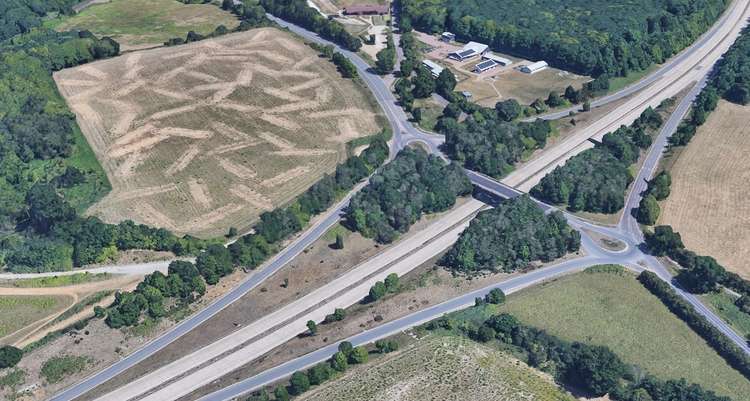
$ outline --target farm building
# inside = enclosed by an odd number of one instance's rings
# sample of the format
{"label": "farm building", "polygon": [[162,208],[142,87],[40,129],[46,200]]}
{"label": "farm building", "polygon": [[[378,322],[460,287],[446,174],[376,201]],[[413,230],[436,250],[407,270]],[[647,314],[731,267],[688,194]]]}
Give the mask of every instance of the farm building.
{"label": "farm building", "polygon": [[343,13],[346,15],[381,15],[388,14],[389,10],[389,5],[363,4],[356,4],[351,6],[344,8]]}
{"label": "farm building", "polygon": [[496,62],[493,60],[485,60],[475,65],[474,71],[477,73],[482,73],[492,69],[500,65],[500,64]]}
{"label": "farm building", "polygon": [[482,59],[487,60],[491,60],[503,66],[508,66],[514,63],[510,60],[506,58],[499,56],[496,55],[490,52],[488,52],[482,56]]}
{"label": "farm building", "polygon": [[456,37],[455,34],[454,34],[450,32],[443,32],[441,35],[441,36],[440,40],[444,42],[449,43],[455,40]]}
{"label": "farm building", "polygon": [[486,53],[488,49],[488,45],[483,44],[475,42],[468,42],[462,49],[455,52],[449,54],[448,57],[455,60],[460,61],[464,61],[472,58]]}
{"label": "farm building", "polygon": [[548,64],[544,61],[540,61],[521,67],[521,71],[525,73],[532,74],[543,70],[547,68]]}
{"label": "farm building", "polygon": [[422,65],[424,65],[431,73],[434,77],[438,77],[441,72],[442,72],[444,68],[436,63],[430,60],[424,60],[422,61]]}

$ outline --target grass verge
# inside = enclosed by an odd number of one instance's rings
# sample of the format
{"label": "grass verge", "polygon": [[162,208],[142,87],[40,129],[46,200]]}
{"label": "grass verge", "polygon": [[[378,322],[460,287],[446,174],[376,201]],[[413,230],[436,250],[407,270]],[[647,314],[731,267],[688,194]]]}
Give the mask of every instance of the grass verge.
{"label": "grass verge", "polygon": [[497,311],[508,312],[518,317],[523,323],[538,327],[564,339],[608,346],[626,362],[640,366],[650,373],[662,379],[684,378],[689,382],[694,382],[723,395],[727,395],[736,400],[743,400],[750,391],[750,383],[740,373],[733,369],[694,332],[682,321],[671,313],[660,300],[651,294],[631,274],[583,273],[558,279],[509,296],[506,304],[499,307]]}

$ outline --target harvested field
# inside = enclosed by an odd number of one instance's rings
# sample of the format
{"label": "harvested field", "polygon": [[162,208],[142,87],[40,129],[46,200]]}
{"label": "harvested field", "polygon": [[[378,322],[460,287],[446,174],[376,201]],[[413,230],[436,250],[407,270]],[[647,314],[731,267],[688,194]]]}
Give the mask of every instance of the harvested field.
{"label": "harvested field", "polygon": [[112,183],[113,191],[87,212],[113,224],[126,219],[201,237],[223,235],[231,225],[244,230],[255,221],[260,213],[290,201],[346,157],[346,142],[375,133],[380,129],[376,120],[377,106],[363,87],[351,80],[342,79],[333,65],[286,33],[272,28],[263,28],[175,47],[147,50],[58,72],[54,75],[59,88],[76,114],[81,128]]}
{"label": "harvested field", "polygon": [[123,50],[129,50],[162,45],[166,40],[176,37],[184,38],[190,30],[203,34],[211,33],[219,24],[231,29],[238,26],[239,22],[235,16],[211,4],[184,4],[175,0],[113,0],[104,4],[99,4],[88,8],[73,16],[65,18],[55,24],[58,30],[87,29],[98,35],[111,36],[121,44]]}
{"label": "harvested field", "polygon": [[377,361],[351,369],[342,377],[309,391],[296,399],[303,401],[356,401],[363,400],[435,401],[470,400],[499,401],[524,399],[540,401],[561,400],[575,400],[572,396],[559,389],[550,377],[532,368],[506,353],[464,338],[449,336],[428,336],[400,351],[386,356]]}
{"label": "harvested field", "polygon": [[687,248],[700,254],[713,256],[728,269],[750,280],[750,266],[747,262],[750,257],[750,204],[746,201],[750,194],[750,160],[747,156],[750,151],[750,107],[736,105],[722,100],[705,124],[701,126],[689,145],[683,149],[670,169],[672,180],[671,194],[663,204],[659,224],[669,224],[680,233]]}
{"label": "harvested field", "polygon": [[664,304],[641,285],[631,273],[580,273],[548,282],[510,295],[505,304],[500,306],[497,310],[513,314],[526,324],[540,328],[563,339],[607,346],[627,363],[638,365],[647,372],[663,379],[685,378],[689,382],[694,382],[721,395],[729,396],[735,400],[743,400],[750,391],[750,382],[730,366],[699,336],[685,323],[669,311]]}

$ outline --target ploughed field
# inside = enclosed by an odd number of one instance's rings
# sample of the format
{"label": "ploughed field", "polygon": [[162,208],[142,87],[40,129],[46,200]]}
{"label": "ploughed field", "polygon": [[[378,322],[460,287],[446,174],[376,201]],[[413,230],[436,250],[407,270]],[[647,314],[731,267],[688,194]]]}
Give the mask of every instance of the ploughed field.
{"label": "ploughed field", "polygon": [[192,43],[187,45],[136,52],[56,73],[55,80],[112,183],[113,191],[87,211],[112,224],[126,219],[201,237],[223,235],[230,227],[247,228],[261,214],[294,198],[346,157],[346,141],[378,132],[375,116],[376,106],[363,87],[353,81],[342,79],[333,65],[287,33],[271,28],[263,28]]}
{"label": "ploughed field", "polygon": [[687,248],[700,254],[713,256],[726,268],[741,275],[746,279],[750,278],[750,267],[747,262],[750,257],[750,204],[746,201],[750,194],[750,157],[750,107],[737,105],[720,99],[717,109],[710,114],[706,123],[700,127],[690,143],[678,156],[670,170],[672,178],[671,193],[663,203],[659,224],[669,224],[680,233]]}

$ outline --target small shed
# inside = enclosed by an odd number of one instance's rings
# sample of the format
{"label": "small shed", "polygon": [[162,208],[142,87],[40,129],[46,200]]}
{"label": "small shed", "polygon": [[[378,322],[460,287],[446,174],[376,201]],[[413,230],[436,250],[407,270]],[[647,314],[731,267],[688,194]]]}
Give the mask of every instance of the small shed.
{"label": "small shed", "polygon": [[462,49],[455,52],[449,54],[448,57],[455,60],[460,61],[464,61],[472,58],[486,53],[489,47],[484,44],[476,42],[468,42]]}
{"label": "small shed", "polygon": [[548,64],[544,61],[540,61],[521,67],[521,71],[525,73],[532,74],[543,70],[547,68]]}
{"label": "small shed", "polygon": [[422,61],[422,65],[423,65],[430,71],[433,76],[433,77],[437,78],[443,70],[445,68],[430,60],[426,59]]}
{"label": "small shed", "polygon": [[455,34],[454,34],[450,32],[444,32],[441,34],[441,38],[440,40],[444,42],[449,43],[455,40],[456,37]]}
{"label": "small shed", "polygon": [[348,7],[344,8],[343,13],[346,15],[383,15],[388,14],[389,10],[389,5],[365,4],[356,4]]}
{"label": "small shed", "polygon": [[494,54],[490,52],[488,52],[481,57],[485,60],[491,60],[503,66],[508,66],[512,64],[513,63],[512,61],[508,59]]}

